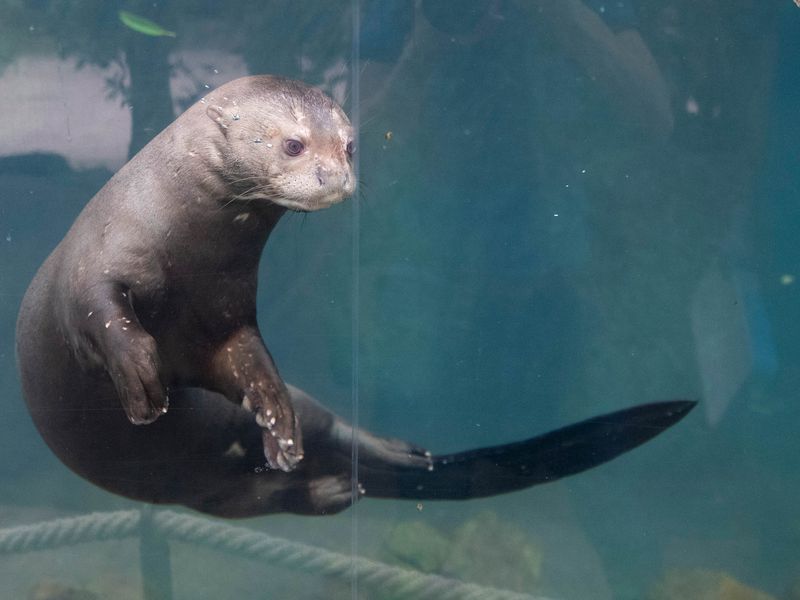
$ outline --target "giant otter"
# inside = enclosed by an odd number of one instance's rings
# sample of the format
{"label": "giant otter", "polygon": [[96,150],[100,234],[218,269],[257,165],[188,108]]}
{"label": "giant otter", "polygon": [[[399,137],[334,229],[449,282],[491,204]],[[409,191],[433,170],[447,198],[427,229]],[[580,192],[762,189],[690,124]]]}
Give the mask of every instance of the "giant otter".
{"label": "giant otter", "polygon": [[[343,200],[354,192],[352,127],[342,109],[319,90],[288,79],[258,75],[229,82],[187,110],[131,160],[90,200],[65,237],[38,271],[23,300],[17,327],[17,353],[25,398],[37,428],[50,448],[70,469],[111,492],[152,503],[179,503],[216,516],[243,517],[279,511],[324,515],[344,509],[358,496],[449,499],[492,495],[548,481],[595,466],[646,441],[683,417],[694,403],[679,401],[645,405],[597,418],[522,442],[439,457],[407,443],[356,431],[303,392],[284,384],[259,332],[256,320],[257,267],[266,239],[286,210],[315,211]],[[356,441],[358,458],[357,485],[353,485],[352,444]]]}

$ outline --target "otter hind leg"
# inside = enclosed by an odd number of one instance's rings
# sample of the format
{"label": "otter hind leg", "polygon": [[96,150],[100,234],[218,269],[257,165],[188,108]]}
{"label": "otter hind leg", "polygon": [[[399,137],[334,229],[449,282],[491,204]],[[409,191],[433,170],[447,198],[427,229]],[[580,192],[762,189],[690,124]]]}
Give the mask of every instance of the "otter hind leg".
{"label": "otter hind leg", "polygon": [[359,486],[355,488],[348,473],[317,475],[302,474],[295,471],[288,473],[275,470],[260,471],[252,473],[239,473],[223,479],[217,479],[214,486],[185,499],[185,505],[195,510],[220,518],[246,518],[281,512],[305,515],[328,515],[337,513],[350,507],[361,495]]}
{"label": "otter hind leg", "polygon": [[182,469],[170,486],[178,485],[179,491],[173,496],[176,502],[210,515],[225,518],[245,518],[279,512],[313,515],[334,514],[352,506],[354,487],[352,480],[350,441],[338,443],[331,435],[334,423],[340,420],[301,390],[288,386],[293,400],[296,405],[304,438],[308,440],[306,457],[291,473],[267,467],[262,450],[262,431],[251,412],[229,402],[219,394],[200,389],[175,391],[175,404],[180,414],[180,426],[175,419],[176,434],[195,447],[190,452],[204,457],[193,470]]}

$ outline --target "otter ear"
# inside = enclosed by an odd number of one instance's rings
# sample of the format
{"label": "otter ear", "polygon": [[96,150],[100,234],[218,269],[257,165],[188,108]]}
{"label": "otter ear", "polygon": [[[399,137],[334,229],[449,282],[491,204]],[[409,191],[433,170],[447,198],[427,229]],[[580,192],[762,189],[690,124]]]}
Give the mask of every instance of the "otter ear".
{"label": "otter ear", "polygon": [[206,110],[206,114],[215,122],[218,124],[225,134],[232,120],[232,116],[228,114],[226,110],[223,106],[217,105],[209,104]]}

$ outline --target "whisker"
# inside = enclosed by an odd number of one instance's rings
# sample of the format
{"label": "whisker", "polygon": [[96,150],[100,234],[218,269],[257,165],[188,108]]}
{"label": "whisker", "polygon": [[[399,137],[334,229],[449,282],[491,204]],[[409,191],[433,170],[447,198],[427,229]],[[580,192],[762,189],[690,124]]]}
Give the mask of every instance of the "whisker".
{"label": "whisker", "polygon": [[368,125],[376,121],[379,115],[376,114],[364,120],[359,123],[359,133],[366,133]]}
{"label": "whisker", "polygon": [[235,184],[253,180],[264,180],[264,176],[256,175],[254,176],[243,177],[238,179],[228,180],[228,183],[232,185]]}
{"label": "whisker", "polygon": [[259,195],[253,194],[253,192],[260,191],[266,191],[269,189],[267,184],[253,186],[242,192],[231,196],[228,201],[221,206],[220,210],[224,209],[234,202],[239,201],[249,202],[259,197]]}

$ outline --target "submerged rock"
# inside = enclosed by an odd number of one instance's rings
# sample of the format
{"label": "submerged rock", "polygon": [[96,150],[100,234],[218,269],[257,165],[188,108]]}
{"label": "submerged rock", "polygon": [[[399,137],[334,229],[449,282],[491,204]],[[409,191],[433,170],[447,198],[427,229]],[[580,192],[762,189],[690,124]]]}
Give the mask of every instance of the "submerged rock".
{"label": "submerged rock", "polygon": [[502,589],[526,592],[536,589],[541,579],[542,552],[526,535],[491,512],[484,512],[467,521],[450,533],[445,533],[421,521],[411,521],[399,524],[388,537],[384,545],[384,554],[388,560],[428,573],[434,573],[460,580]]}
{"label": "submerged rock", "polygon": [[29,600],[99,600],[99,596],[87,590],[79,589],[53,582],[45,581],[47,582],[41,582],[35,585],[28,596]]}
{"label": "submerged rock", "polygon": [[384,552],[393,560],[401,562],[405,565],[426,573],[440,573],[451,549],[451,542],[435,528],[422,521],[407,521],[396,526],[387,538],[384,545]]}
{"label": "submerged rock", "polygon": [[655,584],[648,596],[648,600],[776,600],[773,596],[740,582],[726,572],[701,569],[682,569],[669,571],[662,580]]}

